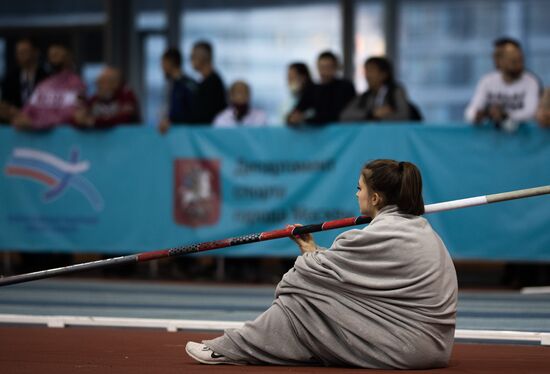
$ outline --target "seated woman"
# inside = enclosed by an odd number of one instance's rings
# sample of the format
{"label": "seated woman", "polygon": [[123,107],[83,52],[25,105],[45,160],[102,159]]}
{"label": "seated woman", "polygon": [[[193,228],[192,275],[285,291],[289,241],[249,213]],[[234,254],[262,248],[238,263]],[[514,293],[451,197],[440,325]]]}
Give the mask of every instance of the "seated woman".
{"label": "seated woman", "polygon": [[413,163],[388,160],[375,160],[365,165],[359,176],[357,197],[361,213],[374,218],[369,225],[361,229],[353,229],[339,235],[328,250],[316,245],[311,234],[294,237],[302,253],[278,285],[273,305],[253,322],[247,322],[242,328],[226,330],[223,336],[200,343],[188,342],[186,348],[187,353],[199,362],[207,364],[257,364],[351,366],[382,369],[423,369],[443,367],[448,364],[454,340],[457,294],[457,280],[453,263],[444,244],[427,220],[420,216],[424,213],[421,174]]}
{"label": "seated woman", "polygon": [[366,60],[364,67],[365,74],[368,85],[368,90],[350,102],[340,115],[340,122],[371,121],[398,121],[421,120],[421,116],[417,108],[409,103],[405,89],[395,81],[392,64],[388,59],[381,57],[374,57]]}

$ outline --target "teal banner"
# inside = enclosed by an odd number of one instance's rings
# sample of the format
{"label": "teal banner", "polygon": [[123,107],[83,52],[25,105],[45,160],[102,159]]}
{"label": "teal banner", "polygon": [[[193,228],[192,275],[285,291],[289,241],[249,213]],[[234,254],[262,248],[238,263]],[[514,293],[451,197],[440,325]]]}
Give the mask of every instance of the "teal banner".
{"label": "teal banner", "polygon": [[[424,196],[426,204],[550,184],[550,132],[531,126],[521,127],[514,135],[490,129],[463,126],[373,125],[356,124],[297,130],[281,128],[223,129],[175,127],[165,137],[150,128],[120,128],[104,131],[78,131],[67,127],[41,133],[28,133],[0,127],[0,246],[2,250],[126,253],[154,250],[281,228],[290,223],[307,224],[358,215],[355,193],[360,169],[369,159],[384,158],[412,161],[420,167],[424,180]],[[455,259],[550,261],[550,195],[435,214],[427,217],[445,241]],[[290,240],[284,239],[215,251],[210,254],[229,256],[296,256],[297,250]],[[315,235],[320,245],[329,246],[339,230]]]}

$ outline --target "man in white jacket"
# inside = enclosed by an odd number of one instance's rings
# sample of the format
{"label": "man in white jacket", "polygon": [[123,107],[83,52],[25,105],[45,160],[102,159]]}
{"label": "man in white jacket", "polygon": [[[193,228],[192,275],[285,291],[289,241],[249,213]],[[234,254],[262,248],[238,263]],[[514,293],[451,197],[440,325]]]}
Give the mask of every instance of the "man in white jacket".
{"label": "man in white jacket", "polygon": [[242,126],[251,127],[262,127],[266,125],[267,119],[264,111],[251,107],[251,91],[250,87],[246,82],[238,80],[232,84],[229,90],[229,106],[215,117],[214,122],[214,127],[219,128],[234,128]]}
{"label": "man in white jacket", "polygon": [[501,46],[497,64],[499,70],[488,74],[482,78],[478,84],[474,95],[465,112],[465,118],[469,123],[480,124],[487,120],[492,122],[498,127],[507,120],[517,123],[530,121],[534,119],[539,100],[540,90],[539,82],[535,76],[524,69],[523,53],[519,44],[513,40],[509,40]]}

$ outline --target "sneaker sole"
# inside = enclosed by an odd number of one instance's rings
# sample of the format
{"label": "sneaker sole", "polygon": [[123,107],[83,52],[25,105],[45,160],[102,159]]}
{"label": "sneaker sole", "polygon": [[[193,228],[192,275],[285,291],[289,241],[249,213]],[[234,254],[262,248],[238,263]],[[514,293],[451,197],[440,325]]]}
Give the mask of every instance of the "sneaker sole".
{"label": "sneaker sole", "polygon": [[224,362],[220,361],[207,361],[200,358],[196,356],[191,352],[186,347],[185,350],[188,355],[195,360],[203,364],[212,365],[228,365],[243,366],[247,364],[233,361],[228,361]]}

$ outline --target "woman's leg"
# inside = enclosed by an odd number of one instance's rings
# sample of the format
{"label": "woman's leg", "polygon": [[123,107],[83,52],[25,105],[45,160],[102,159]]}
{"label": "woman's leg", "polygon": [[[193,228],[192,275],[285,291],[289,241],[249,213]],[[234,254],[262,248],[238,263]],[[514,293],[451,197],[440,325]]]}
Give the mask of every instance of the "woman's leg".
{"label": "woman's leg", "polygon": [[319,364],[318,360],[313,357],[308,349],[302,343],[296,335],[295,331],[282,306],[276,301],[272,306],[255,320],[247,323],[240,329],[228,329],[223,336],[212,340],[204,341],[204,344],[215,352],[223,355],[233,360],[253,364],[294,365]]}

